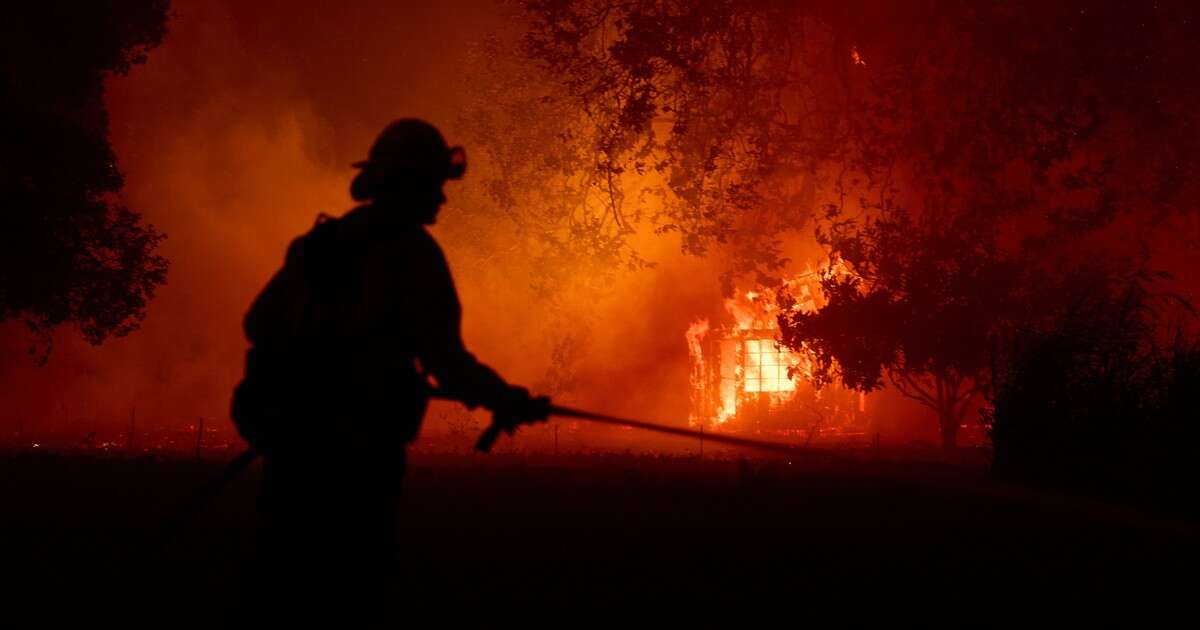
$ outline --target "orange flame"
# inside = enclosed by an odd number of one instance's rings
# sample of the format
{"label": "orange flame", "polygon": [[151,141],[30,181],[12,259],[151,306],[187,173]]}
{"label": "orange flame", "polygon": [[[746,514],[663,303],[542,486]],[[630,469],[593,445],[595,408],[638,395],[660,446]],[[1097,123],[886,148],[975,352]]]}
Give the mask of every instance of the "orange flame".
{"label": "orange flame", "polygon": [[[686,334],[692,361],[691,381],[692,389],[692,424],[724,424],[736,416],[740,405],[749,398],[758,399],[765,396],[769,404],[778,404],[790,399],[798,389],[796,377],[811,372],[811,362],[800,354],[781,346],[777,340],[778,334],[776,292],[772,290],[750,290],[725,300],[724,306],[731,320],[729,325],[714,330],[706,318],[693,322]],[[799,278],[811,279],[815,274],[809,273],[784,284],[801,298],[796,308],[813,308],[813,300],[807,284]]]}

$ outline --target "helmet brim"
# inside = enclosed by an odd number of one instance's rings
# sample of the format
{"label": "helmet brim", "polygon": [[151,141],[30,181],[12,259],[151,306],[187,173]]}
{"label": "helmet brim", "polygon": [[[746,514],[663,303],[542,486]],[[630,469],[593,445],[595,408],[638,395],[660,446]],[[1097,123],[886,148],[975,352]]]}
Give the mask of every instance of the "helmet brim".
{"label": "helmet brim", "polygon": [[376,169],[383,172],[413,171],[442,171],[438,174],[447,179],[459,180],[464,176],[467,165],[467,159],[465,149],[459,145],[448,149],[446,162],[440,166],[426,162],[417,163],[403,162],[376,162],[369,159],[356,162],[351,164],[352,167],[361,170]]}

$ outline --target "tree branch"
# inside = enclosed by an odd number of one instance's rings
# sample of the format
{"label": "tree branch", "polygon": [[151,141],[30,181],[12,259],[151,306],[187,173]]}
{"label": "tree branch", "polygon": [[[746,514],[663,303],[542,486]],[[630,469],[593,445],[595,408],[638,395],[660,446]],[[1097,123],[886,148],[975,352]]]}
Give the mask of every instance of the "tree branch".
{"label": "tree branch", "polygon": [[935,410],[939,408],[937,402],[931,393],[922,387],[909,376],[901,372],[889,371],[889,379],[899,392],[906,397],[917,401]]}

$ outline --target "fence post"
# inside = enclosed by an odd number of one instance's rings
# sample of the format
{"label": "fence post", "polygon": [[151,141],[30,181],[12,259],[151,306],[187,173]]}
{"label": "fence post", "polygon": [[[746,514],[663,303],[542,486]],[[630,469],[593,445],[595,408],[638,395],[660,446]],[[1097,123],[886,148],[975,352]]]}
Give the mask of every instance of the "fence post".
{"label": "fence post", "polygon": [[196,442],[196,448],[195,455],[196,459],[200,459],[201,455],[202,442],[204,425],[204,419],[202,415],[198,421],[198,426]]}
{"label": "fence post", "polygon": [[132,406],[131,409],[129,429],[129,433],[127,441],[127,449],[131,455],[136,452],[136,406]]}

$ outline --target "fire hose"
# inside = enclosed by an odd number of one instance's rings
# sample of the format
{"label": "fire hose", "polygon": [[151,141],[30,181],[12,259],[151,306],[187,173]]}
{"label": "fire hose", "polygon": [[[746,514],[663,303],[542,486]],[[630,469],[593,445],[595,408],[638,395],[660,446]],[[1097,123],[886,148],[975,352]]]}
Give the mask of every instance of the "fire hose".
{"label": "fire hose", "polygon": [[[578,419],[601,424],[627,427],[683,437],[697,438],[717,443],[788,454],[802,452],[801,447],[775,442],[758,440],[723,434],[706,433],[702,431],[618,417],[554,405],[550,405],[549,416]],[[262,454],[251,446],[231,461],[194,494],[189,502],[167,523],[162,532],[164,542],[183,532],[201,511]],[[493,422],[481,435],[475,448],[482,452],[488,452],[505,427]],[[436,391],[429,394],[432,398],[454,401],[459,399]]]}
{"label": "fire hose", "polygon": [[[1151,517],[1102,505],[1098,506],[1089,501],[1058,493],[1046,492],[1005,484],[996,484],[990,487],[975,487],[962,480],[924,480],[923,484],[960,490],[968,487],[999,499],[1028,501],[1051,508],[1059,509],[1068,504],[1099,517],[1114,519],[1136,525],[1195,535],[1195,529],[1191,524]],[[621,426],[678,436],[704,439],[717,443],[785,454],[811,453],[805,447],[689,429],[595,413],[552,404],[549,408],[549,415],[617,426]],[[201,511],[248,467],[261,454],[257,449],[249,448],[229,463],[193,495],[191,499],[160,532],[159,544],[154,547],[161,553],[165,545],[184,531]],[[493,423],[481,436],[475,447],[481,451],[488,451],[505,427]],[[436,391],[431,393],[432,398],[458,401],[453,397]]]}
{"label": "fire hose", "polygon": [[[672,435],[710,440],[712,442],[782,453],[797,453],[801,448],[788,444],[751,439],[723,434],[705,433],[701,431],[595,413],[551,404],[548,415],[584,420],[597,423],[634,428]],[[475,447],[480,451],[487,452],[504,428],[493,424],[481,436]]]}

